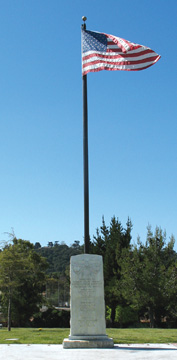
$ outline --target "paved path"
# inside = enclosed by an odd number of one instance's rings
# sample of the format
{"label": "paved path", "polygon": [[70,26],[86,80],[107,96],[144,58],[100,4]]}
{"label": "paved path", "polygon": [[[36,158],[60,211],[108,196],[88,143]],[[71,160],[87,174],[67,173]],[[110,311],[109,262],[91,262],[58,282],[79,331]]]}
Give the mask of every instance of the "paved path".
{"label": "paved path", "polygon": [[5,360],[9,359],[14,360],[149,360],[147,359],[156,360],[177,360],[177,344],[141,344],[125,345],[123,344],[119,345],[115,345],[113,349],[63,349],[62,345],[22,345],[14,344],[10,345],[0,344],[0,360]]}

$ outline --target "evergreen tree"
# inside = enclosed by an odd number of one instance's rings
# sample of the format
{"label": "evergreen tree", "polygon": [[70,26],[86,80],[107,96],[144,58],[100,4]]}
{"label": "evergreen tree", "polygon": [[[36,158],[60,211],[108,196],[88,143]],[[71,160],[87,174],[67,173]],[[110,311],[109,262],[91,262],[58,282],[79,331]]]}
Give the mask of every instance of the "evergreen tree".
{"label": "evergreen tree", "polygon": [[171,272],[173,272],[173,279],[175,279],[174,275],[176,271],[175,264],[175,258],[173,248],[173,239],[166,247],[166,233],[162,231],[159,227],[156,227],[154,235],[153,234],[150,226],[148,226],[147,237],[145,244],[138,240],[138,244],[133,248],[131,252],[127,253],[122,260],[122,292],[127,301],[140,311],[145,309],[148,313],[151,327],[159,326],[161,322],[161,318],[167,315],[169,300],[169,281]]}
{"label": "evergreen tree", "polygon": [[99,232],[98,228],[96,234],[94,238],[93,243],[92,252],[103,256],[104,271],[105,293],[105,299],[106,303],[111,309],[111,315],[112,325],[114,324],[116,308],[118,304],[124,304],[125,302],[122,296],[120,285],[121,275],[121,261],[123,250],[129,251],[131,238],[131,231],[132,225],[130,220],[128,218],[126,231],[122,226],[118,219],[117,220],[114,215],[111,220],[110,227],[107,227],[103,217],[102,221],[102,225]]}

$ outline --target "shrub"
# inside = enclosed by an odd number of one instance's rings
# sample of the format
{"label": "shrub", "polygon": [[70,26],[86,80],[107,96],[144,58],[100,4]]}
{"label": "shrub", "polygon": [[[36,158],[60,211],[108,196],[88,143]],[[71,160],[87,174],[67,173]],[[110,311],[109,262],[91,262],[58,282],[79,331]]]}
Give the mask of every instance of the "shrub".
{"label": "shrub", "polygon": [[129,306],[124,307],[120,305],[119,304],[116,308],[115,322],[121,327],[127,327],[133,325],[138,322],[138,315],[136,311]]}
{"label": "shrub", "polygon": [[34,315],[34,320],[32,321],[32,325],[33,327],[48,328],[54,328],[52,327],[59,328],[69,328],[70,326],[70,311],[61,310],[57,310],[57,309],[50,307],[52,308],[48,308],[47,311],[38,313],[39,314]]}

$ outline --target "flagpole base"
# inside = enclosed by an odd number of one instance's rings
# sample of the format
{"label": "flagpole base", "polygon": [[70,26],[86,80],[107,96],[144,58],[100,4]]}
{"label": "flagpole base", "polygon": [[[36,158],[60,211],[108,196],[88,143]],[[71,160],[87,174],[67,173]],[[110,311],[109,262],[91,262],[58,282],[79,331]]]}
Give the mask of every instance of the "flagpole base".
{"label": "flagpole base", "polygon": [[114,343],[112,338],[108,338],[107,336],[78,336],[70,337],[70,335],[68,339],[64,339],[63,344],[63,348],[65,349],[84,348],[112,348],[114,347]]}

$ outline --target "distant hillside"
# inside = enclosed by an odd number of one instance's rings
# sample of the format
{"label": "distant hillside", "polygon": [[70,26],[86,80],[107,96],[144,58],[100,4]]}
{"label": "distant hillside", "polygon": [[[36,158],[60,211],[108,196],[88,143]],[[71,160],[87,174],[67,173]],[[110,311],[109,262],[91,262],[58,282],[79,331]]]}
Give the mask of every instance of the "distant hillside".
{"label": "distant hillside", "polygon": [[75,241],[71,246],[69,246],[62,242],[60,245],[58,242],[52,243],[54,242],[49,242],[47,246],[42,247],[40,243],[35,243],[35,250],[42,256],[46,258],[49,264],[49,267],[47,271],[48,274],[64,274],[66,269],[69,265],[71,256],[76,255],[83,253],[83,246],[80,246],[80,245],[79,241]]}

